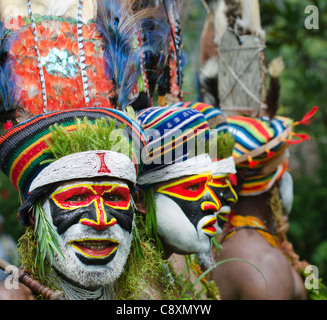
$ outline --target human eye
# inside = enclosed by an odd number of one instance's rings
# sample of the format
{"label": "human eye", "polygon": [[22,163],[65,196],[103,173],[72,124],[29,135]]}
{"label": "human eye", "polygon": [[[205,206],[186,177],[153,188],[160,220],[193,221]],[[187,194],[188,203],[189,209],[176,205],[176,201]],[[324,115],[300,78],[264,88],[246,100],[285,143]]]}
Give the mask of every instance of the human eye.
{"label": "human eye", "polygon": [[104,201],[111,202],[118,202],[123,200],[123,196],[119,194],[109,193],[105,194],[103,196]]}
{"label": "human eye", "polygon": [[87,196],[84,194],[77,194],[79,195],[74,195],[65,200],[65,202],[80,202],[87,201]]}

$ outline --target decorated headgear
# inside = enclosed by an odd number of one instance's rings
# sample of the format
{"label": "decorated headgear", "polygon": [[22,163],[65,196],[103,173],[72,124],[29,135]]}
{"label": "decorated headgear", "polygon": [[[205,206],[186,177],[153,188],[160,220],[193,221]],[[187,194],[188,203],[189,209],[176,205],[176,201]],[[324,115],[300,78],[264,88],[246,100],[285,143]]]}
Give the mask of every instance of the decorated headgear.
{"label": "decorated headgear", "polygon": [[[2,84],[0,94],[0,98],[5,101],[0,115],[19,122],[24,121],[38,114],[61,110],[89,107],[98,107],[124,109],[128,105],[134,102],[142,91],[145,84],[141,72],[141,56],[151,49],[149,44],[135,45],[141,26],[148,19],[146,15],[139,12],[133,13],[132,9],[133,1],[102,1],[80,0],[58,5],[53,5],[45,11],[44,4],[40,5],[38,1],[28,0],[26,4],[17,4],[10,5],[11,10],[8,18],[6,3],[1,3],[1,10],[3,22],[1,26],[1,44],[0,48],[1,62],[0,75]],[[69,18],[61,18],[65,12]],[[151,29],[146,34],[151,37]]]}
{"label": "decorated headgear", "polygon": [[[26,213],[31,205],[54,183],[80,178],[103,177],[114,177],[126,180],[134,185],[141,168],[140,153],[146,144],[142,129],[137,122],[128,117],[125,112],[113,109],[95,108],[85,108],[83,109],[59,111],[37,116],[27,121],[17,125],[6,131],[0,139],[0,168],[10,179],[14,186],[19,191],[24,202],[19,211],[21,222],[26,223]],[[62,149],[66,148],[66,154],[57,160],[49,147],[54,136],[54,124],[66,130],[65,138],[73,134],[80,126],[85,136],[80,136],[78,141],[76,136],[76,150],[71,142],[62,137],[59,144]],[[86,130],[81,122],[85,117],[92,123],[102,118],[102,122],[95,129],[92,125],[90,132]],[[101,128],[107,124],[109,131],[101,132]],[[115,132],[110,136],[110,126],[114,126]],[[109,141],[97,144],[97,138]],[[110,119],[115,121],[110,123]],[[126,145],[122,147],[122,142]]]}
{"label": "decorated headgear", "polygon": [[209,154],[212,160],[212,174],[234,174],[236,173],[234,160],[232,154],[234,144],[234,140],[232,136],[228,132],[228,125],[227,121],[225,117],[220,109],[208,104],[199,102],[187,102],[185,103],[176,104],[176,105],[195,109],[199,111],[203,114],[205,118],[208,123],[210,130],[209,147]]}
{"label": "decorated headgear", "polygon": [[176,107],[173,106],[169,107],[154,107],[143,110],[138,113],[138,118],[143,128],[148,140],[147,149],[149,153],[142,157],[144,164],[143,170],[138,179],[138,183],[142,185],[152,184],[188,175],[198,174],[202,172],[210,171],[210,159],[209,155],[205,153],[205,143],[208,139],[209,135],[209,127],[202,113],[195,109]]}
{"label": "decorated headgear", "polygon": [[225,117],[219,108],[213,106],[209,104],[201,102],[180,102],[182,103],[177,103],[169,105],[170,106],[182,107],[187,108],[191,108],[195,109],[199,111],[204,115],[205,119],[208,123],[210,129],[216,129],[218,133],[219,132],[227,132],[228,130],[228,125]]}
{"label": "decorated headgear", "polygon": [[236,142],[233,153],[236,165],[238,171],[246,168],[246,173],[244,179],[240,195],[255,195],[263,193],[269,190],[275,182],[279,180],[288,168],[288,157],[286,151],[290,144],[297,144],[309,139],[308,135],[293,132],[293,128],[299,124],[306,124],[310,122],[312,117],[319,108],[315,107],[299,122],[295,122],[286,117],[277,116],[271,120],[267,117],[258,118],[254,118],[239,116],[231,116],[227,118],[229,126],[229,131],[234,137]]}

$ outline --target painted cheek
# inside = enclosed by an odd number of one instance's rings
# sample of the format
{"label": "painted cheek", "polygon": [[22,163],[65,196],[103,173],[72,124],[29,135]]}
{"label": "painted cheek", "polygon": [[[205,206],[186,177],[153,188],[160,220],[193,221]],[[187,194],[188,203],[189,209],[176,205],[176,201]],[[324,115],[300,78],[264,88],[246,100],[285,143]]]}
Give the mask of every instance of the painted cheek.
{"label": "painted cheek", "polygon": [[[63,233],[72,226],[76,224],[82,223],[82,224],[96,229],[101,231],[117,223],[119,225],[128,232],[132,232],[133,214],[134,214],[131,205],[128,210],[120,210],[111,208],[100,203],[99,208],[96,208],[96,204],[93,202],[88,206],[81,207],[74,210],[69,210],[58,207],[54,201],[50,200],[50,207],[52,219],[54,224],[57,228],[58,233],[61,234]],[[102,213],[99,209],[104,211]]]}

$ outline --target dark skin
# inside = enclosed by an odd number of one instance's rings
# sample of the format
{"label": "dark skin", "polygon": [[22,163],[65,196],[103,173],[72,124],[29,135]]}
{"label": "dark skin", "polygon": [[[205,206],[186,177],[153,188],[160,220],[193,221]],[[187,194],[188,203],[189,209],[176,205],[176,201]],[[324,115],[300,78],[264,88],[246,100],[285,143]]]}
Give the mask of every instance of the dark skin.
{"label": "dark skin", "polygon": [[[220,290],[223,300],[299,300],[306,299],[306,292],[303,281],[280,250],[270,245],[264,237],[255,230],[245,229],[241,229],[228,239],[222,242],[223,249],[216,261],[221,261],[228,259],[239,258],[247,261],[257,267],[263,274],[267,282],[267,287],[264,278],[254,267],[247,263],[242,261],[231,261],[220,264],[212,273],[212,276]],[[270,231],[274,229],[274,223],[270,209],[267,203],[268,193],[262,195],[250,197],[244,197],[240,196],[238,201],[234,208],[238,214],[254,216],[260,219],[267,227]]]}

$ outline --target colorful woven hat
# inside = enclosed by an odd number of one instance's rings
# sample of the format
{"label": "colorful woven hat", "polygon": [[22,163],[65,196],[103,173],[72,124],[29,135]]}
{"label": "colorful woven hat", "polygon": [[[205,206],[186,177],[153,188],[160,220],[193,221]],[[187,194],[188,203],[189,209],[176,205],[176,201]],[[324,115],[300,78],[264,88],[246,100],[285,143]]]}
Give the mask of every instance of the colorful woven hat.
{"label": "colorful woven hat", "polygon": [[[142,129],[137,122],[128,117],[125,112],[112,109],[96,108],[83,108],[85,109],[67,110],[54,112],[37,116],[6,131],[0,139],[0,168],[10,179],[15,188],[19,191],[24,203],[20,210],[21,221],[25,222],[25,214],[28,209],[40,195],[54,183],[73,179],[108,176],[128,180],[131,184],[136,184],[136,178],[141,169],[141,151],[146,145],[145,137]],[[58,159],[54,159],[54,155],[49,148],[49,142],[53,142],[54,133],[52,129],[54,125],[59,126],[65,130],[66,135],[70,135],[77,131],[80,121],[86,118],[92,122],[101,119],[111,126],[116,126],[111,136],[106,136],[106,132],[101,136],[101,126],[95,130],[85,131],[85,135],[79,138],[84,145],[89,139],[86,149],[78,149],[74,150],[74,146],[62,140],[58,140],[61,148],[66,147],[68,154]],[[102,139],[112,139],[112,146],[99,148],[92,138],[98,136]],[[120,141],[127,145],[127,152],[119,145]],[[115,120],[113,124],[109,121]],[[54,161],[51,163],[46,160]]]}
{"label": "colorful woven hat", "polygon": [[170,106],[175,106],[189,108],[193,108],[201,112],[204,116],[209,125],[210,129],[215,129],[219,132],[227,132],[228,130],[228,125],[224,116],[221,110],[220,109],[208,104],[200,102],[180,102],[182,103],[177,103],[169,105]]}
{"label": "colorful woven hat", "polygon": [[230,133],[234,136],[236,142],[233,152],[236,166],[238,171],[245,169],[246,173],[240,193],[240,195],[255,195],[263,193],[269,190],[275,182],[281,179],[288,167],[288,157],[286,151],[290,144],[296,144],[304,141],[310,139],[308,135],[293,132],[294,125],[310,123],[311,119],[318,109],[318,107],[314,107],[309,113],[305,115],[301,121],[295,122],[289,118],[278,116],[271,120],[267,117],[258,118],[254,118],[242,116],[232,116],[227,118]]}
{"label": "colorful woven hat", "polygon": [[169,105],[172,106],[190,108],[196,109],[202,113],[207,121],[210,128],[209,147],[209,154],[212,160],[212,174],[235,174],[236,172],[234,160],[232,154],[234,144],[234,140],[232,136],[228,132],[228,124],[225,117],[220,109],[208,104],[200,102],[185,102]]}
{"label": "colorful woven hat", "polygon": [[144,164],[143,170],[138,179],[138,184],[145,185],[160,182],[187,175],[198,174],[202,172],[210,171],[211,160],[205,149],[205,143],[209,136],[209,127],[202,113],[195,109],[176,107],[154,107],[143,110],[138,113],[138,119],[147,137],[148,145],[148,153],[142,157]]}

